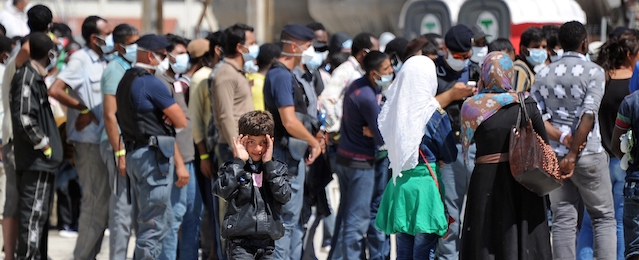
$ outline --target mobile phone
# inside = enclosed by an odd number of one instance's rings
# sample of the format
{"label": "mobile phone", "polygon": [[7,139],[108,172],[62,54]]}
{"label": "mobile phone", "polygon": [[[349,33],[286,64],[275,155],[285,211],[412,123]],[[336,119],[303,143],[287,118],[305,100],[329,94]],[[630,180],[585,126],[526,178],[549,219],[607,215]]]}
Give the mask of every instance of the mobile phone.
{"label": "mobile phone", "polygon": [[476,81],[468,81],[466,85],[468,86],[466,87],[472,88],[476,87],[477,83]]}

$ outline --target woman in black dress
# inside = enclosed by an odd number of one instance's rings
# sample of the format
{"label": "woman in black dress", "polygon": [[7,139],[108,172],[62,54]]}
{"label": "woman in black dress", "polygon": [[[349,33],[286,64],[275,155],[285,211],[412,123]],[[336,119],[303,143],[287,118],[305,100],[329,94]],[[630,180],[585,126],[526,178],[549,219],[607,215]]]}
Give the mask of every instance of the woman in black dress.
{"label": "woman in black dress", "polygon": [[[519,100],[511,85],[514,73],[512,62],[507,54],[500,52],[492,52],[485,58],[481,71],[478,94],[466,100],[462,108],[462,143],[466,149],[474,137],[477,149],[475,167],[471,177],[467,198],[460,254],[460,259],[500,259],[543,260],[552,258],[549,229],[547,220],[545,200],[517,183],[511,173],[508,158],[510,130],[517,120],[520,109]],[[535,131],[548,143],[547,136],[543,121],[533,99],[529,96],[524,101]]]}

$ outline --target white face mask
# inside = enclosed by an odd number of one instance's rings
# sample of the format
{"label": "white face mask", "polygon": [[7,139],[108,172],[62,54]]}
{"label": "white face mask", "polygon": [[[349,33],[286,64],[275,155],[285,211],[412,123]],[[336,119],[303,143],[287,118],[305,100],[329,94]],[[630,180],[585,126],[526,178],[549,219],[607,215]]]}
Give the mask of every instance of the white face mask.
{"label": "white face mask", "polygon": [[462,60],[455,59],[450,51],[448,51],[446,61],[449,67],[455,71],[460,72],[464,70],[467,66],[468,62],[468,59]]}
{"label": "white face mask", "polygon": [[[312,60],[315,55],[315,50],[313,46],[312,45],[307,49],[305,50],[301,53],[294,53],[282,52],[282,55],[291,56],[301,56],[301,64],[306,64]],[[295,45],[297,48],[302,49],[302,47],[293,41],[283,40],[281,42]]]}
{"label": "white face mask", "polygon": [[484,61],[483,60],[488,53],[488,48],[487,46],[481,47],[477,47],[473,46],[472,48],[472,52],[473,54],[470,59],[472,62],[480,64]]}
{"label": "white face mask", "polygon": [[301,64],[306,64],[310,62],[313,58],[315,55],[315,50],[313,46],[310,46],[309,48],[302,52]]}
{"label": "white face mask", "polygon": [[160,61],[160,63],[157,67],[157,71],[162,74],[163,74],[168,70],[170,65],[170,62],[167,56],[164,60]]}

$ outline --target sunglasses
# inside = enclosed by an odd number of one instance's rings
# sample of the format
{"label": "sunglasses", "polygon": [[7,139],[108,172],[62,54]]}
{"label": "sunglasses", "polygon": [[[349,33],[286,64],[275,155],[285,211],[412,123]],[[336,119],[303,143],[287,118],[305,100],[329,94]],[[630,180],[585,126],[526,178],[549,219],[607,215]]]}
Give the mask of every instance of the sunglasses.
{"label": "sunglasses", "polygon": [[454,59],[463,60],[468,59],[473,55],[471,54],[473,53],[469,52],[464,54],[456,53],[451,53],[451,54]]}

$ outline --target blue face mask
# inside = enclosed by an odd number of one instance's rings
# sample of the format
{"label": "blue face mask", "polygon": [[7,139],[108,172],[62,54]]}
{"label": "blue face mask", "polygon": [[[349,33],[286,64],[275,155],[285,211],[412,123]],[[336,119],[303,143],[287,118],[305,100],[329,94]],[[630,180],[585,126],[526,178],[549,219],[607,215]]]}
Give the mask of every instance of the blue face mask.
{"label": "blue face mask", "polygon": [[308,69],[311,70],[316,70],[320,67],[323,62],[323,56],[321,52],[315,52],[315,54],[311,60],[305,64]]}
{"label": "blue face mask", "polygon": [[181,74],[186,72],[188,68],[189,62],[190,61],[189,56],[187,53],[183,53],[185,54],[180,54],[176,56],[175,57],[176,63],[170,64],[173,71],[174,72],[178,74]]}
{"label": "blue face mask", "polygon": [[245,62],[254,60],[258,57],[259,53],[259,47],[256,43],[255,45],[249,46],[247,47],[248,51],[248,53],[242,53],[243,57]]}
{"label": "blue face mask", "polygon": [[539,65],[544,63],[547,59],[547,51],[544,49],[528,49],[529,51],[529,56],[526,56],[526,59],[529,64],[533,66]]}
{"label": "blue face mask", "polygon": [[103,54],[104,59],[107,61],[112,61],[116,56],[116,54],[114,53],[107,53]]}
{"label": "blue face mask", "polygon": [[105,41],[105,45],[100,46],[101,49],[103,53],[111,53],[113,52],[115,48],[115,44],[113,39],[113,35],[111,34],[109,35],[103,39]]}
{"label": "blue face mask", "polygon": [[244,71],[247,73],[252,74],[250,73],[255,73],[259,71],[259,67],[258,66],[255,62],[251,60],[252,61],[246,61],[243,66]]}
{"label": "blue face mask", "polygon": [[400,60],[399,59],[395,65],[393,65],[393,68],[395,72],[399,72],[403,65],[403,62]]}
{"label": "blue face mask", "polygon": [[123,45],[121,46],[125,49],[125,53],[122,55],[124,59],[131,63],[132,63],[136,62],[137,56],[137,44],[133,43],[135,44],[133,44],[126,46]]}
{"label": "blue face mask", "polygon": [[376,71],[377,74],[382,78],[378,79],[374,79],[375,82],[377,86],[381,88],[382,92],[384,92],[387,90],[391,83],[393,79],[393,74],[387,75],[382,75],[378,72]]}

